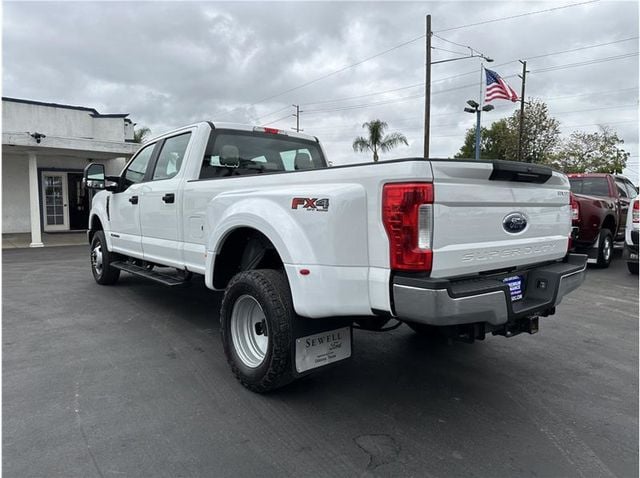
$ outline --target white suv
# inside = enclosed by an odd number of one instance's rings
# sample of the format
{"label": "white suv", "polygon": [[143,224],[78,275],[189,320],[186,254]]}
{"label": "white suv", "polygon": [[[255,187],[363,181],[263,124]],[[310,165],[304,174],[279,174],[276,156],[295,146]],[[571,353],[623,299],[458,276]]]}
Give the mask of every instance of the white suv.
{"label": "white suv", "polygon": [[625,237],[624,253],[623,257],[627,261],[627,265],[630,273],[637,275],[639,271],[638,267],[638,246],[640,223],[640,197],[636,197],[630,207],[630,214],[627,215],[627,219]]}

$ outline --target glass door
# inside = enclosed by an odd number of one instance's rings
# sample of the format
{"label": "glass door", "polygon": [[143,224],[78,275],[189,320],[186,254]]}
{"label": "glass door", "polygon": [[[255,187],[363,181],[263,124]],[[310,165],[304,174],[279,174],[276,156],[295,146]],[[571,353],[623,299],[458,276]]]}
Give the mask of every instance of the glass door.
{"label": "glass door", "polygon": [[43,219],[44,231],[60,231],[69,230],[68,193],[67,174],[58,172],[42,172]]}

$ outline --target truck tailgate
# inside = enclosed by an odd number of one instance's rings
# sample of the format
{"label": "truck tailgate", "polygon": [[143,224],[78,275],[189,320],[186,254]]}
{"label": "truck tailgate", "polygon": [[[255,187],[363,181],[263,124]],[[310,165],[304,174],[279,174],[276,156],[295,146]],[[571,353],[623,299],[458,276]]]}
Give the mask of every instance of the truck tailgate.
{"label": "truck tailgate", "polygon": [[431,161],[434,187],[433,260],[431,278],[469,275],[485,271],[491,271],[559,259],[566,254],[571,225],[569,198],[569,182],[565,176],[544,167],[529,164],[503,161],[484,162],[448,160],[450,161]]}

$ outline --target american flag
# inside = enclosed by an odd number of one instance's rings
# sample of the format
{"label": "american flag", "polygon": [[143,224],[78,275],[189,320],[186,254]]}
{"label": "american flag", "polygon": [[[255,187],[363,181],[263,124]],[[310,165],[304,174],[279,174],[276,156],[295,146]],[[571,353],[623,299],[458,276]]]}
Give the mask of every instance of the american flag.
{"label": "american flag", "polygon": [[495,99],[503,99],[515,102],[519,99],[517,93],[495,72],[485,68],[486,78],[486,85],[485,102],[489,102]]}

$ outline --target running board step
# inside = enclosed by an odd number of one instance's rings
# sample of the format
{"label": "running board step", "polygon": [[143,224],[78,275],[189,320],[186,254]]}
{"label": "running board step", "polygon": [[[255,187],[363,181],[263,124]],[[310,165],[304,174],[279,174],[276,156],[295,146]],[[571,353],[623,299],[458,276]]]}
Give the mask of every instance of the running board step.
{"label": "running board step", "polygon": [[111,266],[123,271],[139,276],[161,283],[168,286],[174,286],[181,285],[188,282],[182,278],[172,275],[160,273],[153,270],[149,270],[143,267],[133,264],[121,261],[111,262]]}

